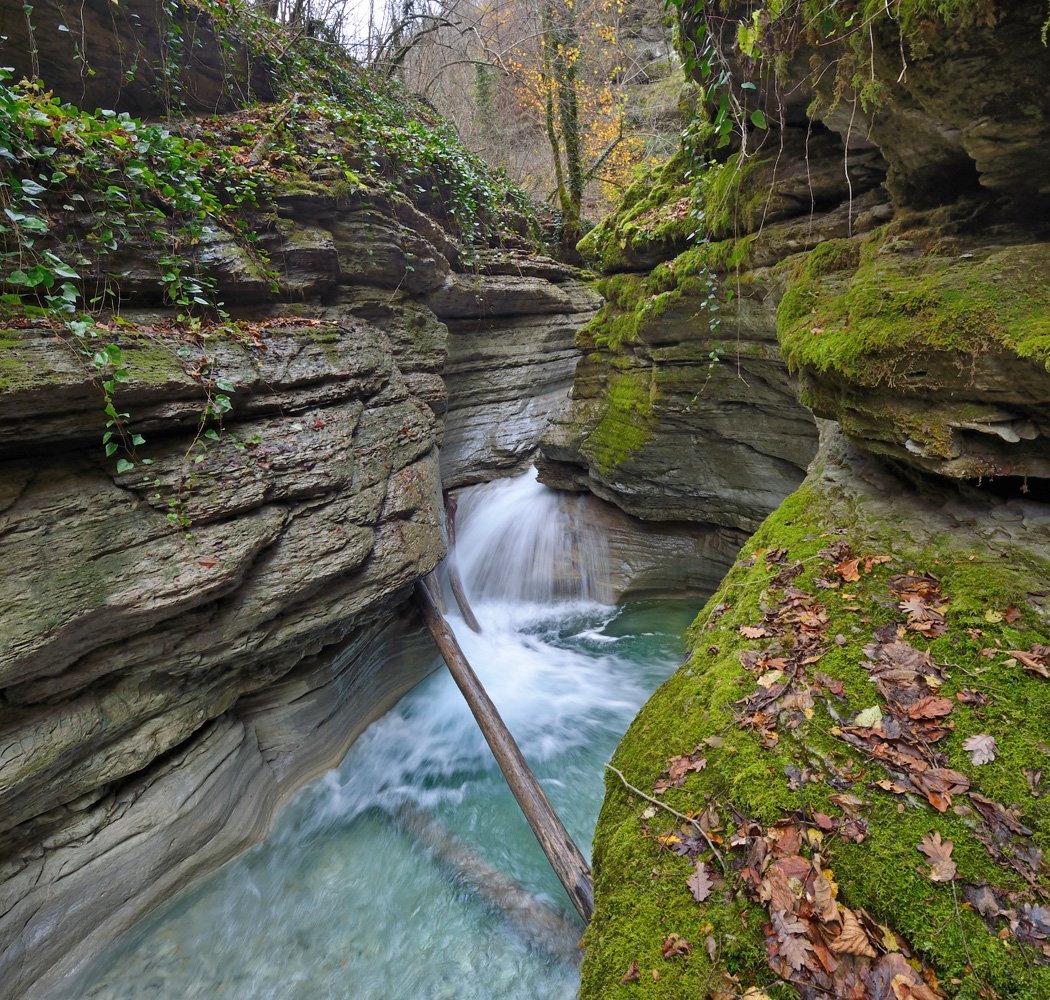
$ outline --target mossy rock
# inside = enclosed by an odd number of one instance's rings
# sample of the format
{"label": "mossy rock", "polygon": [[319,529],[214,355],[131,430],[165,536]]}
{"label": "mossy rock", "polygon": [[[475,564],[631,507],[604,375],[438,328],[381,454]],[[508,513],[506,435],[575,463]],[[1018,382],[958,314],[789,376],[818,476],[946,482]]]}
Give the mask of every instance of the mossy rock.
{"label": "mossy rock", "polygon": [[652,435],[651,374],[631,367],[611,374],[604,396],[602,414],[596,425],[581,443],[581,452],[603,472],[608,472],[642,447]]}
{"label": "mossy rock", "polygon": [[[815,863],[837,889],[837,903],[864,921],[871,956],[838,952],[832,957],[858,971],[895,964],[936,996],[1035,999],[1050,996],[1050,969],[1030,916],[1042,921],[1050,877],[1040,855],[1050,840],[1050,810],[1041,779],[1050,759],[1046,741],[1050,680],[1028,671],[1014,653],[1050,644],[1045,582],[1050,572],[1050,522],[1044,507],[965,494],[933,495],[918,493],[843,446],[833,431],[806,483],[765,522],[691,629],[692,653],[686,664],[646,703],[611,762],[632,786],[681,815],[651,804],[609,773],[606,799],[595,837],[596,912],[586,935],[582,999],[813,996],[787,981],[814,982],[808,965],[795,971],[782,964],[770,925],[771,907],[753,889],[765,869],[749,873],[748,844],[792,830],[800,863]],[[892,738],[857,726],[858,715],[878,705],[884,719],[907,718],[908,706],[873,683],[871,644],[888,629],[932,659],[931,689],[949,709],[942,734],[921,752],[962,778],[970,787],[944,799],[917,792],[908,774],[879,755]],[[944,633],[914,631],[890,581],[906,573],[931,573],[943,598]],[[746,638],[741,629],[766,629],[776,609],[793,600],[816,616],[809,663],[792,662],[788,647],[808,627],[802,614],[781,636]],[[953,877],[938,881],[919,845],[934,832],[952,844]],[[661,793],[657,781],[682,754],[707,760]],[[978,765],[963,743],[977,734],[995,737],[995,760]],[[699,904],[688,884],[698,851],[713,886]],[[991,831],[988,801],[1005,808],[1014,832]],[[773,691],[761,725],[743,701]],[[836,572],[837,559],[850,551],[859,559],[855,580]],[[701,817],[717,856],[679,816]],[[688,955],[665,955],[674,934],[690,943]],[[1021,934],[1011,931],[1010,920],[1026,913]],[[802,919],[814,920],[800,885]],[[787,656],[778,672],[762,657]]]}
{"label": "mossy rock", "polygon": [[617,212],[603,220],[583,238],[578,247],[580,254],[605,273],[647,270],[686,248],[699,226],[693,212],[692,184],[687,175],[687,162],[684,152],[680,150],[670,159],[629,186]]}
{"label": "mossy rock", "polygon": [[1050,477],[1045,435],[1050,423],[1050,262],[1050,244],[969,247],[930,228],[899,232],[882,230],[863,240],[833,240],[780,266],[789,279],[778,312],[778,334],[785,360],[800,376],[803,401],[819,415],[838,420],[848,435],[869,448],[955,479],[994,476]]}
{"label": "mossy rock", "polygon": [[[724,305],[725,296],[714,276],[746,266],[752,237],[701,244],[661,263],[647,274],[614,274],[599,280],[596,286],[605,301],[598,313],[577,335],[577,344],[585,349],[601,348],[618,354],[625,346],[641,342],[651,344],[680,342],[706,336]],[[683,332],[683,322],[693,330]]]}

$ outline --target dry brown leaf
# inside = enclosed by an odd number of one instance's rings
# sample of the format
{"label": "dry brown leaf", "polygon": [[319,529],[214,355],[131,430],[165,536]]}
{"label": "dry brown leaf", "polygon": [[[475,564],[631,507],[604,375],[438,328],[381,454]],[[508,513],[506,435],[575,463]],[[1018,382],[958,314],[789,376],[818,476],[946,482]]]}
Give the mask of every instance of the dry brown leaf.
{"label": "dry brown leaf", "polygon": [[758,626],[740,626],[738,630],[741,635],[745,638],[752,639],[767,637],[771,634],[766,628]]}
{"label": "dry brown leaf", "polygon": [[842,928],[841,933],[830,944],[831,951],[837,954],[861,955],[872,958],[876,957],[876,953],[870,942],[867,934],[861,925],[854,912],[846,907],[841,908]]}
{"label": "dry brown leaf", "polygon": [[1041,677],[1050,679],[1050,658],[1047,654],[1048,647],[1034,646],[1031,651],[1011,650],[1006,651],[1007,655],[1018,660],[1027,672]]}
{"label": "dry brown leaf", "polygon": [[884,790],[897,794],[904,794],[907,790],[904,785],[885,779],[876,781],[876,785]]}
{"label": "dry brown leaf", "polygon": [[688,957],[691,951],[691,945],[686,939],[676,933],[672,933],[666,939],[662,947],[662,953],[665,960],[678,956]]}
{"label": "dry brown leaf", "polygon": [[703,861],[698,859],[693,873],[687,880],[687,884],[695,899],[699,903],[704,901],[709,897],[713,883],[707,872]]}
{"label": "dry brown leaf", "polygon": [[941,1000],[940,994],[936,993],[926,984],[904,975],[896,975],[890,984],[896,1000]]}
{"label": "dry brown leaf", "polygon": [[859,564],[860,558],[852,558],[841,562],[834,566],[834,571],[846,582],[856,582],[860,580]]}
{"label": "dry brown leaf", "polygon": [[981,765],[995,761],[998,750],[998,744],[994,737],[989,734],[976,734],[963,741],[962,748],[971,754],[971,759],[974,765]]}
{"label": "dry brown leaf", "polygon": [[937,882],[948,882],[954,880],[957,870],[956,865],[950,858],[954,845],[952,841],[942,841],[939,831],[934,831],[932,835],[925,836],[918,847],[919,851],[926,855],[931,864],[930,879]]}
{"label": "dry brown leaf", "polygon": [[825,923],[840,922],[839,908],[835,898],[833,883],[824,874],[818,874],[813,882],[814,906],[820,920]]}
{"label": "dry brown leaf", "polygon": [[637,981],[640,979],[640,970],[638,962],[635,959],[630,965],[624,976],[619,981],[620,985]]}
{"label": "dry brown leaf", "polygon": [[798,898],[789,886],[787,877],[781,867],[775,866],[770,868],[768,876],[761,883],[759,887],[760,898],[769,901],[770,909],[776,911],[793,911],[797,906]]}
{"label": "dry brown leaf", "polygon": [[796,918],[785,913],[775,912],[772,915],[772,922],[780,947],[780,953],[792,969],[797,971],[805,965],[808,952],[812,951],[812,946],[806,936],[808,927]]}
{"label": "dry brown leaf", "polygon": [[842,808],[849,816],[854,817],[858,816],[861,810],[866,804],[864,801],[848,793],[837,793],[829,797],[831,801]]}
{"label": "dry brown leaf", "polygon": [[932,695],[921,698],[910,706],[907,711],[908,716],[913,719],[932,719],[947,716],[953,709],[954,703],[951,699]]}

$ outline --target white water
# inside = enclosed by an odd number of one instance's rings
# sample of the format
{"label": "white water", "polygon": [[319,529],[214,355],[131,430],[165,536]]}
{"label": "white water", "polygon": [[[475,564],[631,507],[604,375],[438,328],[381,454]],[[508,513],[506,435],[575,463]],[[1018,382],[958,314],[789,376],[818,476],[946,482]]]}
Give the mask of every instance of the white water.
{"label": "white water", "polygon": [[[100,998],[352,998],[358,1000],[566,1000],[576,995],[577,968],[540,951],[388,818],[404,802],[426,810],[499,869],[551,904],[571,913],[570,905],[512,798],[461,696],[445,670],[439,670],[366,731],[341,766],[304,790],[280,817],[270,838],[203,885],[174,901],[125,939],[70,996]],[[602,765],[644,698],[675,665],[681,653],[677,635],[688,618],[684,608],[662,605],[617,609],[587,601],[588,584],[600,579],[601,547],[567,534],[558,499],[530,475],[469,490],[460,502],[457,529],[462,575],[484,634],[476,635],[449,614],[462,646],[573,837],[587,853],[602,794]]]}

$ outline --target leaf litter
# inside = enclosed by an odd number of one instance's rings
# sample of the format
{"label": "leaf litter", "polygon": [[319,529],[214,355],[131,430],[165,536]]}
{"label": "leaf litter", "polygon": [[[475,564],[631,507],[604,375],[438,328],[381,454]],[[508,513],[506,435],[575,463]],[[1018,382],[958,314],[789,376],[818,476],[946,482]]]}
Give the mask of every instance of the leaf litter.
{"label": "leaf litter", "polygon": [[[784,979],[822,994],[856,998],[934,1000],[943,995],[934,975],[897,933],[838,899],[838,888],[821,855],[824,832],[861,842],[865,837],[864,799],[845,791],[829,797],[846,815],[836,818],[820,813],[790,817],[765,830],[732,809],[732,826],[724,829],[716,804],[708,799],[696,831],[684,825],[677,834],[656,839],[694,864],[686,885],[699,904],[726,885],[710,873],[704,856],[718,843],[729,845],[731,868],[747,898],[766,907],[770,918],[764,929],[769,966]],[[971,804],[955,806],[960,815],[977,814],[976,836],[995,860],[1022,875],[1040,900],[984,884],[960,883],[966,901],[993,927],[1035,947],[1044,960],[1050,960],[1050,909],[1040,904],[1045,894],[1035,876],[1046,872],[1041,852],[1034,845],[1019,813],[979,794],[936,746],[955,730],[951,715],[958,702],[980,708],[989,696],[963,688],[953,699],[939,694],[949,670],[907,639],[910,632],[930,640],[944,634],[950,601],[933,574],[912,571],[889,578],[888,594],[905,620],[875,628],[862,663],[885,702],[859,710],[851,722],[833,727],[832,732],[890,771],[892,778],[872,782],[894,796],[917,795],[943,814],[960,795]],[[740,664],[755,679],[756,689],[739,702],[738,724],[756,731],[764,748],[777,746],[780,726],[793,730],[812,717],[817,698],[823,699],[833,719],[842,719],[835,703],[847,700],[843,683],[819,671],[808,672],[827,653],[828,610],[814,595],[794,586],[803,564],[787,565],[785,550],[765,552],[766,564],[777,570],[766,592],[781,592],[758,623],[737,628],[743,639],[772,641],[763,650],[743,649]],[[832,564],[815,585],[829,591],[859,580],[891,556],[855,556],[841,538],[819,554]],[[951,842],[933,830],[916,847],[929,861],[928,878],[937,883],[956,883],[958,873]],[[689,754],[671,759],[655,790],[684,785],[686,776],[707,766],[700,744]],[[1050,678],[1050,647],[1035,645],[1029,650],[1005,651],[1029,673]],[[961,743],[975,766],[993,762],[1000,750],[994,736],[980,732]],[[689,943],[672,934],[664,944],[664,956],[689,955]],[[833,772],[823,779],[848,787],[857,779],[825,760]],[[1043,773],[1032,770],[1025,772],[1034,795]],[[1021,615],[1011,607],[999,619],[1013,622]],[[808,780],[797,768],[791,782]]]}

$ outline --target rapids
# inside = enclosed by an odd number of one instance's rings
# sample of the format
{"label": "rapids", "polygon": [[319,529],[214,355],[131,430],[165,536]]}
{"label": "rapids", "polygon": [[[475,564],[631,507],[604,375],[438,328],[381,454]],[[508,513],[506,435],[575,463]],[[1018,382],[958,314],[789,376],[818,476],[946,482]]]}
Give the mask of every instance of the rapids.
{"label": "rapids", "polygon": [[[579,923],[500,775],[474,720],[445,668],[430,675],[354,744],[341,766],[302,790],[280,816],[267,840],[133,929],[66,997],[246,1000],[337,997],[367,1000],[567,1000],[575,995],[579,974],[571,957]],[[460,498],[457,529],[459,569],[484,633],[473,634],[453,611],[448,617],[464,650],[573,837],[587,855],[603,792],[603,766],[640,704],[683,656],[680,635],[696,607],[685,602],[653,602],[616,608],[589,600],[604,563],[600,539],[568,525],[560,499],[528,475],[469,489]],[[561,910],[570,933],[567,949],[544,947],[475,891],[468,878],[450,868],[396,817],[402,806],[436,820],[489,866],[510,877],[550,908]]]}

